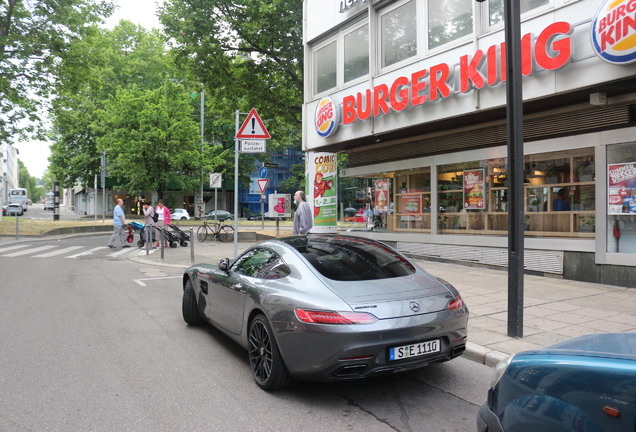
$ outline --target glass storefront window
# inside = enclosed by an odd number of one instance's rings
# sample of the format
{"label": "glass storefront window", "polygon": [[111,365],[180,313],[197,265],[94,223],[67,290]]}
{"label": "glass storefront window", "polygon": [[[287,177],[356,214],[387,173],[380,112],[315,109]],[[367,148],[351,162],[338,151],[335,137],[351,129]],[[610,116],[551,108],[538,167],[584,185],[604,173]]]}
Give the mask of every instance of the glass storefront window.
{"label": "glass storefront window", "polygon": [[368,25],[365,25],[344,36],[344,81],[347,82],[365,75],[369,74],[369,44]]}
{"label": "glass storefront window", "polygon": [[487,221],[486,212],[488,204],[487,196],[488,172],[486,161],[472,161],[461,163],[438,166],[438,201],[439,205],[438,224],[439,233],[452,232],[456,230],[475,231],[483,231],[487,229]]}
{"label": "glass storefront window", "polygon": [[430,211],[430,192],[430,168],[421,170],[396,173],[395,182],[396,187],[395,200],[394,215],[393,219],[390,223],[395,231],[406,230],[430,230],[431,226]]}
{"label": "glass storefront window", "polygon": [[313,52],[314,54],[314,61],[315,93],[318,94],[336,87],[337,83],[337,46],[335,41]]}
{"label": "glass storefront window", "polygon": [[413,0],[382,15],[380,19],[381,51],[381,67],[385,67],[417,55],[417,36],[416,13],[416,2]]}
{"label": "glass storefront window", "polygon": [[473,7],[472,2],[463,0],[428,0],[428,48],[432,49],[456,40],[464,36],[472,34],[473,30]]}
{"label": "glass storefront window", "polygon": [[607,210],[608,215],[606,228],[607,232],[607,252],[636,254],[636,142],[607,146]]}

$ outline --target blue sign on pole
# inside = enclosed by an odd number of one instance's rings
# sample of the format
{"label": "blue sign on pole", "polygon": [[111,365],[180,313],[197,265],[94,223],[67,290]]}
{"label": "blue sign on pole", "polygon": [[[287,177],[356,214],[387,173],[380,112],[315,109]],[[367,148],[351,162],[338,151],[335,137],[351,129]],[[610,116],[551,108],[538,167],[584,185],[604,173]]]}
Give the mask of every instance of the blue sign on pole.
{"label": "blue sign on pole", "polygon": [[265,167],[260,167],[258,171],[259,173],[260,178],[266,178],[267,174],[267,168]]}

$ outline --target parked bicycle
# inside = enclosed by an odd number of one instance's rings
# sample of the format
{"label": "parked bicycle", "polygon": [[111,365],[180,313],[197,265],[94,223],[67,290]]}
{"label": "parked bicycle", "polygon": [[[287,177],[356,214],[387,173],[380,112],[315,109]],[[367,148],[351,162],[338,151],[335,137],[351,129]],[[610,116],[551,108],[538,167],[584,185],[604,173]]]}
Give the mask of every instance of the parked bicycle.
{"label": "parked bicycle", "polygon": [[199,242],[203,242],[207,239],[208,235],[212,236],[215,240],[217,239],[223,242],[229,242],[233,240],[234,236],[234,228],[230,225],[223,225],[219,222],[209,223],[204,220],[202,226],[198,228],[197,233],[197,238]]}

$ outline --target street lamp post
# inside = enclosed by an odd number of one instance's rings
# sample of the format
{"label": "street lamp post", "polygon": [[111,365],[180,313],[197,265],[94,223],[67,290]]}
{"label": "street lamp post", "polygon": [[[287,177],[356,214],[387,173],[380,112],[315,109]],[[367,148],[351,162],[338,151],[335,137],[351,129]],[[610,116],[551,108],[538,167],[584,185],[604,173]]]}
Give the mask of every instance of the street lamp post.
{"label": "street lamp post", "polygon": [[[524,271],[524,211],[523,190],[524,172],[523,115],[521,53],[521,31],[520,18],[521,12],[519,0],[505,0],[504,5],[504,19],[506,54],[506,89],[507,111],[507,147],[509,179],[508,194],[508,311],[508,336],[518,338],[523,337]],[[486,0],[476,0],[480,3]]]}

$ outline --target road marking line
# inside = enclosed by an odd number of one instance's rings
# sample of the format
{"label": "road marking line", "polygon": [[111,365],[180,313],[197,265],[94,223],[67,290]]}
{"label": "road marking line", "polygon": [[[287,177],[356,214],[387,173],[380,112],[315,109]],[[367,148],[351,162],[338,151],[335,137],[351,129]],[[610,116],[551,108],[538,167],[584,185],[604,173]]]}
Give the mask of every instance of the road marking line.
{"label": "road marking line", "polygon": [[133,248],[124,248],[121,250],[107,255],[111,257],[116,257],[120,255],[131,252],[137,250]]}
{"label": "road marking line", "polygon": [[150,278],[138,279],[134,279],[134,283],[135,282],[141,286],[147,286],[143,281],[163,280],[168,279],[175,279],[182,278],[182,276],[172,276],[170,277],[164,277]]}
{"label": "road marking line", "polygon": [[14,257],[21,256],[37,252],[42,251],[56,247],[55,245],[49,245],[45,246],[37,247],[36,248],[24,250],[3,255],[5,257]]}
{"label": "road marking line", "polygon": [[18,249],[26,247],[30,247],[33,245],[26,244],[22,244],[20,245],[16,245],[8,247],[2,248],[0,249],[0,253],[7,251]]}
{"label": "road marking line", "polygon": [[95,252],[99,250],[106,249],[109,247],[105,246],[101,246],[103,247],[98,247],[73,255],[67,256],[64,258],[68,258],[72,259],[77,258],[82,256],[91,255]]}
{"label": "road marking line", "polygon": [[46,258],[51,257],[69,252],[80,249],[81,249],[85,246],[71,246],[69,247],[50,252],[44,254],[36,255],[33,257],[40,258]]}

